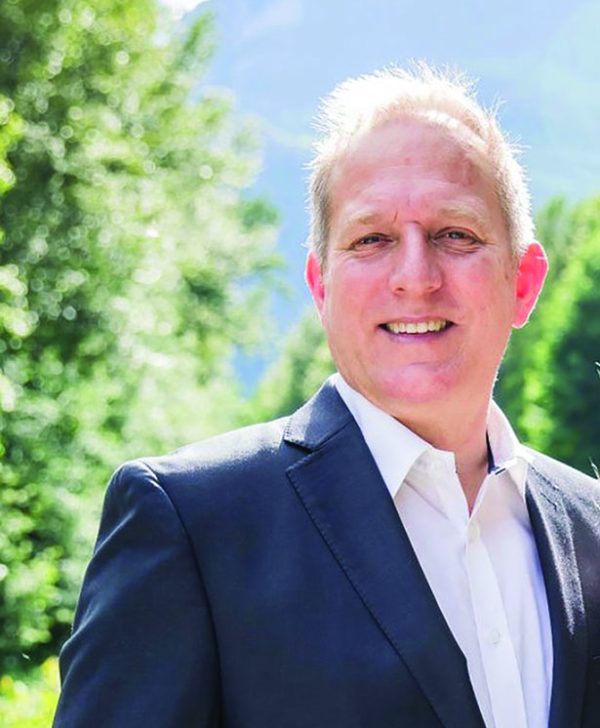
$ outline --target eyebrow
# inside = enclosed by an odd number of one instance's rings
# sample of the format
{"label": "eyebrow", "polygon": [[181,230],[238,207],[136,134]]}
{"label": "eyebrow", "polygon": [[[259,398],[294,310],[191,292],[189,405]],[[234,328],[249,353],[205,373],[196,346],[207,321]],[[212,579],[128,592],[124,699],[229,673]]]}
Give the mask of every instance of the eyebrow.
{"label": "eyebrow", "polygon": [[459,203],[454,204],[450,203],[442,206],[436,213],[441,216],[453,216],[467,219],[472,222],[487,235],[489,235],[490,224],[489,217],[477,209],[477,205],[468,204],[464,205]]}
{"label": "eyebrow", "polygon": [[375,211],[371,212],[367,211],[358,211],[356,214],[352,214],[343,220],[341,222],[340,231],[342,235],[347,235],[357,227],[365,227],[378,224],[384,222],[384,215]]}
{"label": "eyebrow", "polygon": [[[485,215],[477,209],[477,205],[470,204],[454,203],[450,202],[443,205],[435,211],[435,217],[442,217],[447,216],[466,219],[473,223],[482,233],[485,236],[489,236],[490,227],[489,216]],[[388,217],[380,212],[375,211],[371,212],[367,210],[348,217],[343,224],[343,229],[347,230],[357,226],[367,226],[378,223],[384,222],[389,223]]]}
{"label": "eyebrow", "polygon": [[356,225],[369,225],[373,223],[381,221],[384,216],[380,213],[376,212],[368,213],[369,212],[351,216],[344,221],[344,227],[348,227]]}

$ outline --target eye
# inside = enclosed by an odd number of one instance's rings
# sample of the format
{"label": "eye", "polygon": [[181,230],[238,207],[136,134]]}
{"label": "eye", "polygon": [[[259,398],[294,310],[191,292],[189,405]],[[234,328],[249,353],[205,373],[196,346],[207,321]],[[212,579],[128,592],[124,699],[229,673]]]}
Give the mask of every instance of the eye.
{"label": "eye", "polygon": [[433,237],[433,242],[438,245],[445,247],[451,250],[459,251],[463,252],[472,251],[483,244],[482,240],[472,233],[466,230],[458,229],[448,229],[442,231]]}
{"label": "eye", "polygon": [[375,233],[364,236],[353,242],[350,249],[357,250],[363,250],[377,247],[385,243],[391,241],[389,237],[382,234]]}

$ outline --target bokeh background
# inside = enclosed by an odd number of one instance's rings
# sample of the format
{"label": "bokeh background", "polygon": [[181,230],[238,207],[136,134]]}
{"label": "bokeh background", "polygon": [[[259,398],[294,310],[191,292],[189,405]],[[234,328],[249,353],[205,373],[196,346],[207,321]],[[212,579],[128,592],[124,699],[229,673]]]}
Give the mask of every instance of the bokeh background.
{"label": "bokeh background", "polygon": [[597,369],[600,353],[600,99],[598,83],[600,3],[547,0],[463,3],[312,0],[0,0],[0,718],[2,727],[49,726],[57,695],[56,654],[69,632],[82,572],[91,553],[106,480],[122,459],[171,450],[183,443],[250,422],[287,413],[310,395],[333,367],[303,285],[306,164],[310,157],[311,120],[320,97],[345,77],[418,58],[459,67],[479,80],[480,98],[487,106],[502,101],[500,118],[513,139],[521,143],[535,203],[538,235],[552,260],[549,283],[529,326],[514,335],[495,393],[523,440],[592,474],[600,456],[600,386]]}

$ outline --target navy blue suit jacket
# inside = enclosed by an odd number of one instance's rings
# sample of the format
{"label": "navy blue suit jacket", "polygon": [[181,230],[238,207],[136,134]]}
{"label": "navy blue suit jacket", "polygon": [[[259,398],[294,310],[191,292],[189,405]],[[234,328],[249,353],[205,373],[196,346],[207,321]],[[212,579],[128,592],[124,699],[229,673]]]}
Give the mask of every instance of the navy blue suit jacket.
{"label": "navy blue suit jacket", "polygon": [[[468,677],[466,663],[436,603],[385,486],[355,422],[332,385],[328,384],[292,417],[230,433],[159,458],[136,461],[121,467],[109,485],[96,550],[86,575],[72,635],[61,653],[63,689],[54,728],[479,728],[485,728]],[[600,727],[600,488],[595,481],[542,455],[529,468],[527,500],[548,592],[554,649],[551,728]]]}

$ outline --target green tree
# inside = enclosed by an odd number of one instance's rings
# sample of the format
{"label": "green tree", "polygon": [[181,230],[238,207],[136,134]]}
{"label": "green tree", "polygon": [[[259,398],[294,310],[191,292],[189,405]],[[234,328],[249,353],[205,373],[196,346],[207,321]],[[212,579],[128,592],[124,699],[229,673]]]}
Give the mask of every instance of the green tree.
{"label": "green tree", "polygon": [[315,311],[311,308],[304,315],[289,335],[279,359],[268,369],[248,406],[244,419],[247,423],[275,418],[291,413],[314,394],[326,377],[335,371],[322,327]]}
{"label": "green tree", "polygon": [[0,249],[0,289],[8,287],[19,330],[4,329],[2,372],[14,392],[0,424],[4,455],[1,466],[0,535],[0,660],[4,669],[19,669],[25,654],[33,663],[54,652],[68,633],[76,591],[94,532],[100,495],[109,472],[122,458],[167,448],[231,425],[235,416],[235,394],[226,361],[233,345],[252,343],[260,335],[264,283],[273,269],[273,210],[243,193],[258,165],[253,129],[235,121],[228,96],[197,86],[211,51],[210,16],[204,15],[185,32],[177,32],[154,0],[6,0],[0,4],[0,87],[13,123],[21,119],[20,140],[13,133],[7,157],[17,180],[1,201],[0,226],[7,233]]}
{"label": "green tree", "polygon": [[[0,352],[5,353],[12,341],[13,346],[18,346],[23,338],[29,334],[34,323],[33,318],[26,309],[26,286],[20,277],[18,268],[13,264],[0,265]],[[0,95],[0,199],[14,185],[15,179],[14,173],[7,160],[7,153],[22,133],[21,121],[14,111],[14,106],[10,99]],[[11,380],[4,364],[0,361],[0,413],[12,411],[15,407],[16,397],[15,382]],[[4,233],[0,228],[0,246],[4,239]],[[4,454],[4,446],[0,439],[0,454]]]}
{"label": "green tree", "polygon": [[58,662],[56,658],[48,658],[39,668],[31,670],[26,676],[15,679],[8,675],[0,677],[0,721],[3,728],[47,728],[51,725],[56,708],[59,691],[59,677]]}
{"label": "green tree", "polygon": [[498,387],[498,398],[515,424],[521,438],[532,445],[587,472],[592,472],[591,463],[599,459],[600,425],[600,393],[595,364],[600,358],[600,207],[600,198],[594,198],[571,208],[562,200],[552,201],[540,214],[538,224],[540,238],[547,248],[551,264],[549,278],[533,318],[524,331],[515,333],[503,366]]}

